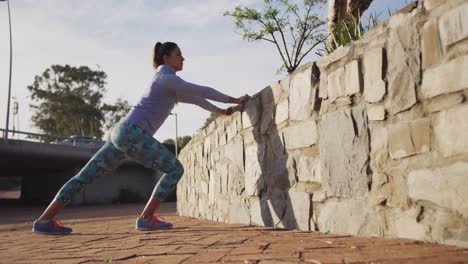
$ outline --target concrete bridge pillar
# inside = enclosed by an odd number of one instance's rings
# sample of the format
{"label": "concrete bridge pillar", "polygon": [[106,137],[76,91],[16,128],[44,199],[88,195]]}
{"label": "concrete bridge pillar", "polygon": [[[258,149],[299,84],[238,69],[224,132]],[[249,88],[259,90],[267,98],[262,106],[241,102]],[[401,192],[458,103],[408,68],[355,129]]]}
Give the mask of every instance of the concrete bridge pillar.
{"label": "concrete bridge pillar", "polygon": [[74,176],[78,169],[66,169],[68,170],[57,171],[44,174],[33,175],[27,176],[22,178],[21,194],[20,199],[25,202],[29,203],[38,204],[45,204],[50,202],[54,197],[58,191],[68,179]]}

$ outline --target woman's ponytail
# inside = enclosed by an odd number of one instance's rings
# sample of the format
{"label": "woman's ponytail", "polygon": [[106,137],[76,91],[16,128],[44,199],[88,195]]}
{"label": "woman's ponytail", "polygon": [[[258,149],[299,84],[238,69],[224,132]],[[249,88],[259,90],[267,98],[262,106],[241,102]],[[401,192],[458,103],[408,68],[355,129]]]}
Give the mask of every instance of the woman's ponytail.
{"label": "woman's ponytail", "polygon": [[158,54],[160,50],[160,48],[162,45],[162,43],[161,42],[157,42],[154,47],[153,52],[153,66],[155,69],[159,66],[158,61]]}

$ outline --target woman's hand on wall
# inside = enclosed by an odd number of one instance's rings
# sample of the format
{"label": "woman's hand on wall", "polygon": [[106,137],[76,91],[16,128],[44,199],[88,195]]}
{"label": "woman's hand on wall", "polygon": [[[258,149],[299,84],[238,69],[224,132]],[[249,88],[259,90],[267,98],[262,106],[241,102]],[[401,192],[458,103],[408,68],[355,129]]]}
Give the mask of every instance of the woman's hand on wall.
{"label": "woman's hand on wall", "polygon": [[235,112],[239,111],[243,111],[244,104],[239,104],[236,106],[230,107],[225,110],[225,115],[231,115]]}
{"label": "woman's hand on wall", "polygon": [[245,104],[250,98],[250,96],[246,94],[238,98],[236,98],[230,97],[227,103],[238,104]]}
{"label": "woman's hand on wall", "polygon": [[246,94],[242,96],[238,98],[237,97],[238,103],[239,104],[243,104],[247,103],[250,99],[250,96],[247,94]]}
{"label": "woman's hand on wall", "polygon": [[251,97],[247,94],[244,95],[238,98],[234,98],[230,97],[229,101],[228,99],[228,103],[238,104],[237,105],[237,106],[230,107],[224,110],[224,109],[221,110],[217,113],[225,115],[230,115],[238,111],[243,111],[244,105],[249,101]]}

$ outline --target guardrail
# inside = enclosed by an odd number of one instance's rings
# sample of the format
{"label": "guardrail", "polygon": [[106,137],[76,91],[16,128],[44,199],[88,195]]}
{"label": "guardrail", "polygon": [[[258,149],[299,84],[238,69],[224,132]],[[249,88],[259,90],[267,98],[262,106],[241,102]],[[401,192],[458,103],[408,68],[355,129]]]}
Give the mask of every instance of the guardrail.
{"label": "guardrail", "polygon": [[[24,140],[30,141],[43,143],[47,144],[64,144],[76,146],[89,145],[93,145],[97,146],[103,144],[104,142],[100,140],[83,138],[80,138],[76,136],[72,136],[68,137],[52,135],[35,133],[20,131],[12,130],[8,130],[8,140],[15,140],[15,135],[17,136],[17,140]],[[0,136],[4,141],[5,135],[6,130],[4,129],[0,129]],[[19,139],[19,135],[26,136],[21,139]]]}

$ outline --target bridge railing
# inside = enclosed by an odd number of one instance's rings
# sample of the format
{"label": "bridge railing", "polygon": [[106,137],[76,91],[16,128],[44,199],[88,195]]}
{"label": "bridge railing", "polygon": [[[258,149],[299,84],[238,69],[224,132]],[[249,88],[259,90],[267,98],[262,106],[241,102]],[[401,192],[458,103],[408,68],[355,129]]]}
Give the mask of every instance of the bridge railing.
{"label": "bridge railing", "polygon": [[[43,143],[56,144],[60,144],[76,146],[89,146],[96,147],[101,145],[105,142],[96,139],[92,137],[82,136],[72,136],[68,137],[52,135],[20,131],[12,130],[8,130],[8,140],[24,140]],[[2,140],[6,139],[5,135],[6,131],[5,129],[0,129],[0,136]]]}

